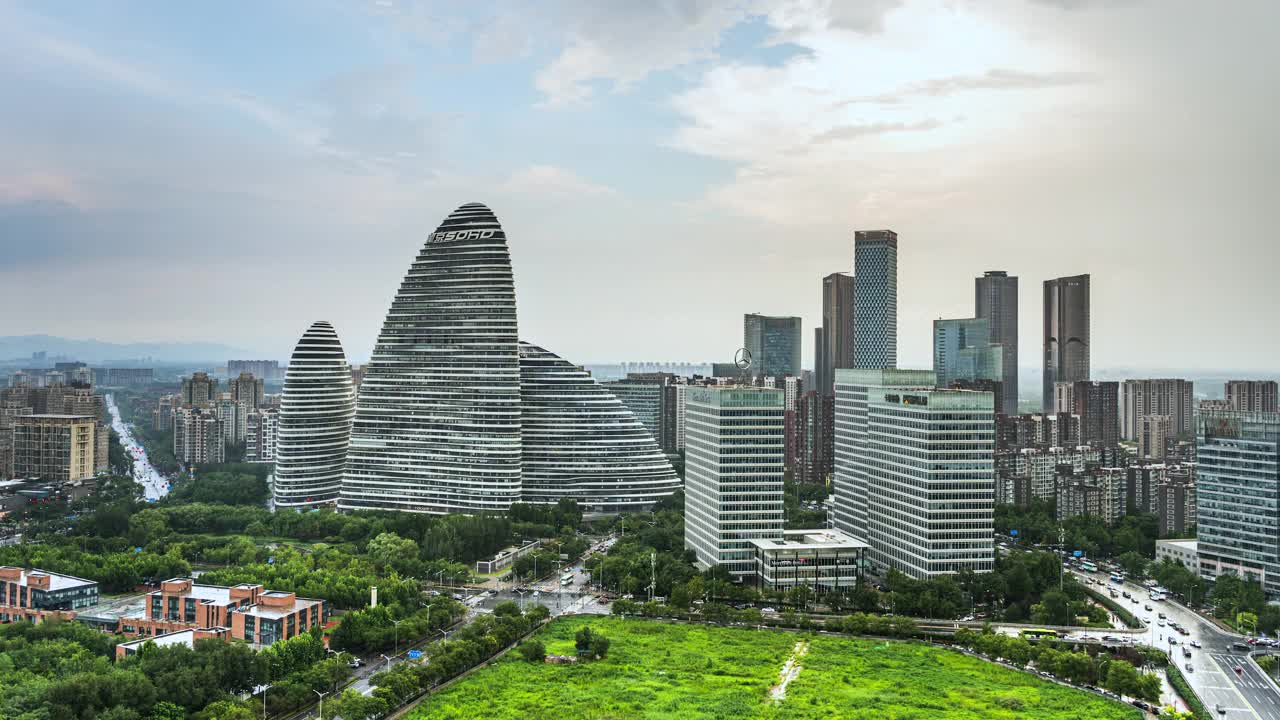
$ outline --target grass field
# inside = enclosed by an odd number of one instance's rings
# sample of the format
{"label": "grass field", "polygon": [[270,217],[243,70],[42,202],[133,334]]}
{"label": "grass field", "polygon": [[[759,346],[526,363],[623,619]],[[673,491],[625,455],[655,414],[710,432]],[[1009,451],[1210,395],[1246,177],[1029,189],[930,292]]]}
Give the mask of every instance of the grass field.
{"label": "grass field", "polygon": [[[418,720],[481,718],[532,720],[619,720],[635,718],[752,719],[847,718],[862,720],[931,720],[939,718],[966,720],[1135,720],[1142,716],[1136,709],[944,649],[929,646],[746,629],[667,624],[654,621],[579,617],[555,621],[539,635],[550,654],[573,654],[573,633],[584,624],[604,633],[612,640],[607,660],[579,665],[529,664],[513,654],[424,702],[409,717]],[[798,641],[810,643],[799,672],[780,701],[770,699],[770,690]]]}

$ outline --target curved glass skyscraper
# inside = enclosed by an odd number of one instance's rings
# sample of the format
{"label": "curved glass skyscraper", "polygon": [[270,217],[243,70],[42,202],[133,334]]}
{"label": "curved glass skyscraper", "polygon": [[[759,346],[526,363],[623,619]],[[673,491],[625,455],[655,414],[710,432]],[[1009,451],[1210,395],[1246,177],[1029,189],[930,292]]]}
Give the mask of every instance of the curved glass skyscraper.
{"label": "curved glass skyscraper", "polygon": [[292,354],[286,374],[280,408],[273,492],[275,505],[283,507],[309,506],[333,502],[337,498],[342,481],[354,407],[354,396],[351,372],[337,334],[330,323],[318,320],[305,332]]}
{"label": "curved glass skyscraper", "polygon": [[622,402],[595,381],[588,372],[537,346],[521,342],[520,349],[523,450],[523,495],[526,502],[554,503],[561,498],[575,499],[585,510],[596,512],[621,512],[643,508],[678,489],[681,483],[651,434]]}
{"label": "curved glass skyscraper", "polygon": [[349,509],[375,508],[430,512],[499,512],[521,497],[521,473],[519,364],[514,283],[505,235],[494,214],[482,204],[465,204],[453,212],[427,239],[394,298],[361,384],[339,507]]}
{"label": "curved glass skyscraper", "polygon": [[553,502],[571,496],[598,513],[650,504],[679,487],[673,469],[632,413],[581,370],[539,348],[518,344],[514,283],[506,237],[494,214],[480,203],[458,207],[427,239],[394,298],[360,387],[344,479],[338,503],[341,509],[383,509],[436,513],[472,513],[506,510],[514,501]]}

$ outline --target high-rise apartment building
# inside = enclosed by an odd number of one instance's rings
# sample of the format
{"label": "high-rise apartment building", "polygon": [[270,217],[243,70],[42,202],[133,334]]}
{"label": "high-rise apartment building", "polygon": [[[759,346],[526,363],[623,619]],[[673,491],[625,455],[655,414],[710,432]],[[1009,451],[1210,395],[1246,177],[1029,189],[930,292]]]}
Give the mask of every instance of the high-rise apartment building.
{"label": "high-rise apartment building", "polygon": [[748,371],[753,377],[799,375],[802,370],[802,320],[798,317],[778,317],[747,313],[744,317],[744,347],[751,353],[752,363]]}
{"label": "high-rise apartment building", "polygon": [[1192,381],[1177,379],[1130,379],[1122,382],[1122,418],[1121,433],[1124,440],[1137,440],[1140,420],[1144,415],[1168,415],[1173,423],[1172,436],[1188,435],[1193,432],[1194,386]]}
{"label": "high-rise apartment building", "polygon": [[[934,371],[937,377],[937,386],[950,389],[955,381],[970,381],[987,380],[1004,385],[1004,346],[990,341],[989,321],[981,318],[968,319],[938,319],[933,322],[933,345]],[[1002,386],[1000,396],[1005,394]]]}
{"label": "high-rise apartment building", "polygon": [[229,377],[235,377],[242,373],[250,373],[255,377],[271,383],[279,382],[283,376],[277,360],[228,360],[227,365],[227,373]]}
{"label": "high-rise apartment building", "polygon": [[1234,380],[1225,382],[1224,391],[1225,402],[1230,409],[1245,412],[1277,412],[1280,408],[1277,404],[1277,382],[1261,380]]}
{"label": "high-rise apartment building", "polygon": [[1268,598],[1280,597],[1280,544],[1276,541],[1280,520],[1280,413],[1268,412],[1202,410],[1197,422],[1197,531],[1200,573],[1209,580],[1225,573],[1260,582]]}
{"label": "high-rise apartment building", "polygon": [[890,230],[855,231],[854,248],[854,349],[853,368],[893,368],[897,362],[897,234]]}
{"label": "high-rise apartment building", "polygon": [[824,484],[833,470],[834,398],[815,391],[807,391],[800,396],[795,413],[795,464],[793,470],[793,480],[803,483]]}
{"label": "high-rise apartment building", "polygon": [[192,406],[201,405],[213,402],[217,396],[217,380],[202,372],[196,372],[189,378],[183,378],[181,386],[181,397],[183,405]]}
{"label": "high-rise apartment building", "polygon": [[844,273],[834,273],[823,278],[822,293],[822,326],[815,331],[815,370],[817,387],[812,388],[827,396],[834,396],[834,369],[853,367],[854,345],[854,311],[855,277]]}
{"label": "high-rise apartment building", "polygon": [[1055,383],[1087,380],[1090,376],[1090,276],[1086,274],[1044,281],[1043,370],[1043,405],[1046,411],[1053,406]]}
{"label": "high-rise apartment building", "polygon": [[[836,527],[856,537],[867,537],[872,562],[921,579],[968,569],[978,572],[991,571],[994,561],[993,541],[995,480],[994,461],[994,397],[991,393],[933,388],[933,372],[859,369],[837,372],[837,434],[837,448]],[[846,492],[853,501],[851,509],[839,507]],[[852,519],[853,527],[841,527]]]}
{"label": "high-rise apartment building", "polygon": [[245,462],[254,463],[274,463],[276,459],[276,453],[279,423],[279,409],[265,407],[249,414],[247,421],[247,430],[245,454]]}
{"label": "high-rise apartment building", "polygon": [[1139,420],[1139,425],[1137,438],[1139,459],[1146,459],[1163,460],[1167,454],[1168,443],[1175,438],[1173,417],[1168,415],[1143,415]]}
{"label": "high-rise apartment building", "polygon": [[306,330],[296,345],[287,368],[277,425],[273,487],[274,503],[281,507],[305,507],[333,503],[337,498],[342,485],[355,406],[355,398],[350,369],[340,340],[331,323],[317,320]]}
{"label": "high-rise apartment building", "polygon": [[14,415],[12,428],[13,476],[25,479],[38,479],[50,482],[65,482],[93,477],[105,462],[96,456],[103,444],[98,436],[106,430],[92,417],[58,414]]}
{"label": "high-rise apartment building", "polygon": [[975,279],[975,317],[988,320],[989,342],[1000,345],[1002,349],[1002,402],[998,412],[1005,415],[1017,415],[1019,396],[1018,363],[1018,277],[1008,275],[1007,271],[986,271],[982,277]]}
{"label": "high-rise apartment building", "polygon": [[[1068,412],[1080,418],[1080,442],[1108,447],[1117,445],[1120,439],[1119,424],[1119,383],[1114,381],[1076,381],[1070,385],[1069,394],[1071,406]],[[1064,388],[1066,383],[1059,383],[1059,388]]]}
{"label": "high-rise apartment building", "polygon": [[230,393],[219,393],[213,404],[214,411],[222,422],[225,442],[232,445],[236,445],[244,441],[247,430],[247,419],[250,411],[244,403],[233,400]]}
{"label": "high-rise apartment building", "polygon": [[197,408],[183,407],[175,410],[173,416],[174,445],[173,450],[176,459],[184,464],[220,463],[225,461],[225,451],[226,443],[223,422],[219,417],[217,411],[209,408]]}
{"label": "high-rise apartment building", "polygon": [[247,372],[241,372],[238,376],[228,381],[228,391],[232,400],[243,404],[251,411],[260,408],[264,401],[264,381],[262,377],[255,377],[253,373]]}
{"label": "high-rise apartment building", "polygon": [[690,387],[687,392],[685,547],[694,551],[699,569],[723,565],[734,578],[744,578],[756,572],[754,539],[779,540],[783,539],[784,395],[780,389],[736,386]]}
{"label": "high-rise apartment building", "polygon": [[1196,523],[1197,487],[1192,473],[1187,469],[1170,472],[1168,479],[1158,485],[1156,491],[1156,513],[1159,517],[1160,536],[1182,535]]}

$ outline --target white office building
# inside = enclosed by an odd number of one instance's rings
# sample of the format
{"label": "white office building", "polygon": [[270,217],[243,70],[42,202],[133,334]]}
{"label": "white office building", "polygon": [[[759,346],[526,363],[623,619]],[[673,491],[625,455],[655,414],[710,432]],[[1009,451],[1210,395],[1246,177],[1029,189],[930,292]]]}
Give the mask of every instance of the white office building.
{"label": "white office building", "polygon": [[723,564],[737,580],[756,575],[756,548],[752,540],[783,540],[784,390],[768,388],[735,386],[689,387],[686,392],[686,491],[685,547],[694,551],[699,569]]}
{"label": "white office building", "polygon": [[[856,369],[836,371],[837,413],[837,509],[847,494],[845,512],[837,511],[837,528],[867,540],[872,562],[882,568],[892,567],[919,579],[970,569],[981,573],[993,570],[994,491],[994,398],[993,393],[932,388],[933,372],[924,371]],[[842,521],[854,527],[841,527]]]}

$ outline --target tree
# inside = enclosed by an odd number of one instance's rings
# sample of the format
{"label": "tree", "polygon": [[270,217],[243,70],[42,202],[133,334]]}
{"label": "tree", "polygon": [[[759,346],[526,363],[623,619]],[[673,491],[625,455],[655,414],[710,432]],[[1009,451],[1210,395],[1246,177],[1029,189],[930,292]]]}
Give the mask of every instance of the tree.
{"label": "tree", "polygon": [[1032,607],[1034,622],[1062,626],[1071,625],[1074,620],[1069,599],[1065,593],[1055,589],[1044,593],[1042,597],[1042,602]]}
{"label": "tree", "polygon": [[589,626],[584,626],[575,633],[575,648],[578,654],[582,655],[590,650],[593,638],[593,632]]}
{"label": "tree", "polygon": [[162,701],[157,703],[153,706],[151,714],[148,716],[148,720],[185,720],[186,714],[182,707],[174,703],[166,701]]}
{"label": "tree", "polygon": [[518,646],[517,651],[526,661],[537,663],[544,662],[546,655],[545,647],[542,642],[535,640],[529,640]]}
{"label": "tree", "polygon": [[370,558],[382,569],[390,568],[400,572],[406,572],[415,568],[419,563],[419,549],[417,543],[410,539],[401,537],[395,533],[383,532],[368,542],[366,551]]}
{"label": "tree", "polygon": [[1146,557],[1135,551],[1129,551],[1120,555],[1117,559],[1117,563],[1124,569],[1126,574],[1133,578],[1140,578],[1145,577],[1149,562]]}
{"label": "tree", "polygon": [[591,656],[598,660],[606,657],[610,646],[610,642],[608,638],[602,634],[595,634],[591,641],[590,652]]}

